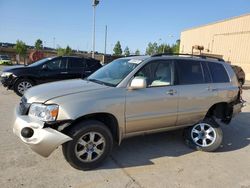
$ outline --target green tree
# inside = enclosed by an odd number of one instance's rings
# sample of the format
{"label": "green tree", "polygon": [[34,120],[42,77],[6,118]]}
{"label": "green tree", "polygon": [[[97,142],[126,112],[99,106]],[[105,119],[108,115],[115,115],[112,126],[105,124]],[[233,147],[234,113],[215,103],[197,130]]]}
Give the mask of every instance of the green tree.
{"label": "green tree", "polygon": [[135,52],[135,55],[140,55],[140,52],[138,48]]}
{"label": "green tree", "polygon": [[[15,47],[14,47],[16,51],[16,53],[20,56],[18,57],[23,57],[24,59],[24,64],[26,59],[26,57],[25,59],[27,51],[27,47],[25,43],[23,41],[19,40],[17,40],[16,43]],[[18,61],[17,63],[19,63]]]}
{"label": "green tree", "polygon": [[124,51],[124,55],[127,56],[131,55],[130,54],[130,51],[128,47],[129,46],[127,46]]}
{"label": "green tree", "polygon": [[39,39],[37,41],[36,39],[35,46],[36,51],[37,50],[41,50],[43,47],[43,41]]}
{"label": "green tree", "polygon": [[162,44],[158,46],[157,54],[158,53],[172,53],[172,49],[170,45],[166,44]]}
{"label": "green tree", "polygon": [[59,56],[72,55],[72,49],[68,46],[64,49],[65,48],[61,48],[60,45],[57,49],[57,55]]}
{"label": "green tree", "polygon": [[72,49],[67,45],[66,49],[65,50],[65,55],[72,55]]}
{"label": "green tree", "polygon": [[172,52],[175,53],[179,53],[180,47],[180,40],[177,40],[175,44],[172,45]]}
{"label": "green tree", "polygon": [[113,50],[114,51],[114,55],[119,56],[123,55],[122,54],[122,48],[120,42],[121,41],[118,41],[115,46]]}
{"label": "green tree", "polygon": [[59,45],[56,50],[57,51],[57,55],[60,56],[66,55],[65,54],[65,49],[60,47]]}
{"label": "green tree", "polygon": [[146,55],[152,55],[157,53],[158,51],[158,44],[156,42],[152,43],[150,42],[148,45],[147,49],[146,47]]}

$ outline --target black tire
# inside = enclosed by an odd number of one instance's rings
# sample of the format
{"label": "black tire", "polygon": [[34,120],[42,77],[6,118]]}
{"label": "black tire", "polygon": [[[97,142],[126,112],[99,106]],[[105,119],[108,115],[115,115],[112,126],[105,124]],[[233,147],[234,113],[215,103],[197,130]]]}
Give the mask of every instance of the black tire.
{"label": "black tire", "polygon": [[[101,164],[108,156],[111,152],[113,147],[113,138],[111,133],[109,129],[101,122],[93,120],[89,120],[91,121],[84,121],[79,123],[75,125],[67,131],[68,135],[73,138],[73,140],[65,143],[62,146],[62,148],[63,154],[67,162],[73,167],[80,170],[90,170],[99,167]],[[88,162],[82,161],[77,157],[76,152],[78,145],[83,146],[78,143],[79,139],[82,139],[83,136],[92,132],[96,133],[100,135],[101,135],[104,140],[105,140],[105,144],[103,144],[103,152],[96,160]],[[81,149],[84,148],[88,148],[86,147],[82,147]],[[92,155],[93,157],[93,153],[96,154],[93,151]]]}
{"label": "black tire", "polygon": [[[184,131],[184,138],[185,142],[190,148],[195,149],[200,151],[211,152],[217,150],[220,146],[222,142],[223,138],[223,133],[221,129],[217,123],[211,118],[206,118],[201,122],[191,127],[186,128]],[[195,132],[201,130],[200,128],[199,130],[199,125],[203,124],[205,125],[205,132],[210,132],[208,131],[214,130],[208,134],[209,133],[205,133],[204,137],[201,137],[204,135],[201,133],[199,134]],[[207,137],[206,135],[210,136],[209,137],[209,139],[206,139]],[[206,144],[203,143],[203,141],[204,139]],[[207,129],[209,127],[212,129]],[[213,138],[212,141],[210,139]]]}
{"label": "black tire", "polygon": [[20,92],[18,88],[21,83],[27,83],[31,85],[31,87],[35,85],[34,82],[29,79],[19,79],[15,82],[14,87],[14,92],[19,96],[23,96],[23,94],[24,93]]}

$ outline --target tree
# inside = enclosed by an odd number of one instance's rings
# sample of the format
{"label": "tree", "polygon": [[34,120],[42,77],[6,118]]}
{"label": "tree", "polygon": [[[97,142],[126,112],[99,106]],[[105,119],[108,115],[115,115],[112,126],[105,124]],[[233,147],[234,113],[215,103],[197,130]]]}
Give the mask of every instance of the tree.
{"label": "tree", "polygon": [[36,51],[37,50],[41,50],[43,48],[43,44],[42,40],[38,39],[37,41],[36,39],[35,46]]}
{"label": "tree", "polygon": [[170,45],[166,44],[162,44],[158,46],[157,54],[158,53],[172,53],[172,49]]}
{"label": "tree", "polygon": [[65,50],[65,55],[72,55],[72,49],[67,45],[66,49]]}
{"label": "tree", "polygon": [[173,46],[172,44],[172,49],[173,53],[179,53],[180,47],[180,40],[177,40],[175,44]]}
{"label": "tree", "polygon": [[[15,47],[14,47],[16,51],[16,52],[18,55],[23,57],[24,59],[24,64],[25,62],[26,57],[25,59],[25,57],[27,52],[27,48],[26,44],[22,41],[21,40],[17,40],[16,43]],[[20,63],[18,61],[20,60],[18,60],[17,63]]]}
{"label": "tree", "polygon": [[146,55],[152,55],[157,53],[158,51],[158,44],[156,42],[152,43],[150,42],[148,45],[147,49],[146,47]]}
{"label": "tree", "polygon": [[130,51],[128,47],[129,46],[127,46],[124,51],[124,55],[127,56],[131,55],[130,54]]}
{"label": "tree", "polygon": [[64,49],[65,48],[61,48],[60,45],[57,49],[57,55],[60,56],[68,55],[72,55],[72,49],[68,46]]}
{"label": "tree", "polygon": [[140,55],[140,51],[138,49],[135,51],[135,55]]}
{"label": "tree", "polygon": [[60,56],[66,55],[65,54],[65,49],[64,49],[59,46],[56,51],[57,51],[57,55]]}
{"label": "tree", "polygon": [[115,46],[113,50],[114,51],[114,55],[119,56],[123,55],[122,54],[122,48],[120,42],[121,41],[118,41]]}

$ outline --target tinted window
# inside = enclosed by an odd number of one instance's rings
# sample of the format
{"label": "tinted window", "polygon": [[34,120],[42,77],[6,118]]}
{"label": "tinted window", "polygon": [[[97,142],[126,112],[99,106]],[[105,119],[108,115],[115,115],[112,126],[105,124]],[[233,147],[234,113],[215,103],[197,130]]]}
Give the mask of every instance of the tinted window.
{"label": "tinted window", "polygon": [[210,73],[208,67],[207,62],[201,62],[203,71],[204,77],[206,83],[211,83],[212,81]]}
{"label": "tinted window", "polygon": [[66,69],[66,59],[56,59],[49,61],[47,64],[48,69],[53,70],[59,70]]}
{"label": "tinted window", "polygon": [[146,78],[147,84],[148,87],[165,86],[171,85],[172,83],[172,64],[169,62],[164,62],[158,61],[160,62],[152,62],[144,66],[135,76],[143,77]]}
{"label": "tinted window", "polygon": [[84,66],[84,60],[80,58],[69,58],[69,68],[83,68]]}
{"label": "tinted window", "polygon": [[89,67],[93,67],[100,64],[101,63],[97,60],[93,59],[86,59],[87,66]]}
{"label": "tinted window", "polygon": [[208,68],[209,67],[213,82],[216,83],[222,83],[229,82],[229,78],[227,73],[223,65],[218,63],[209,62],[208,64]]}
{"label": "tinted window", "polygon": [[204,79],[202,70],[200,62],[196,61],[184,60],[178,60],[177,62],[178,76],[179,80],[179,84],[185,85],[186,84],[200,84],[204,83]]}

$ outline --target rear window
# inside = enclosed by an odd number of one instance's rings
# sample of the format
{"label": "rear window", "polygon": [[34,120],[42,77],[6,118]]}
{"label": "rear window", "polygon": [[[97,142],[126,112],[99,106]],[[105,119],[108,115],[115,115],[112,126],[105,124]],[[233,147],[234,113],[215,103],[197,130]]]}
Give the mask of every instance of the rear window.
{"label": "rear window", "polygon": [[208,66],[210,70],[210,73],[212,77],[213,83],[223,83],[230,82],[228,75],[223,65],[218,63],[210,62],[209,61]]}
{"label": "rear window", "polygon": [[201,65],[201,63],[197,61],[183,60],[178,60],[177,62],[177,66],[179,82],[180,85],[196,84],[200,84],[204,83],[204,79],[202,70]]}

